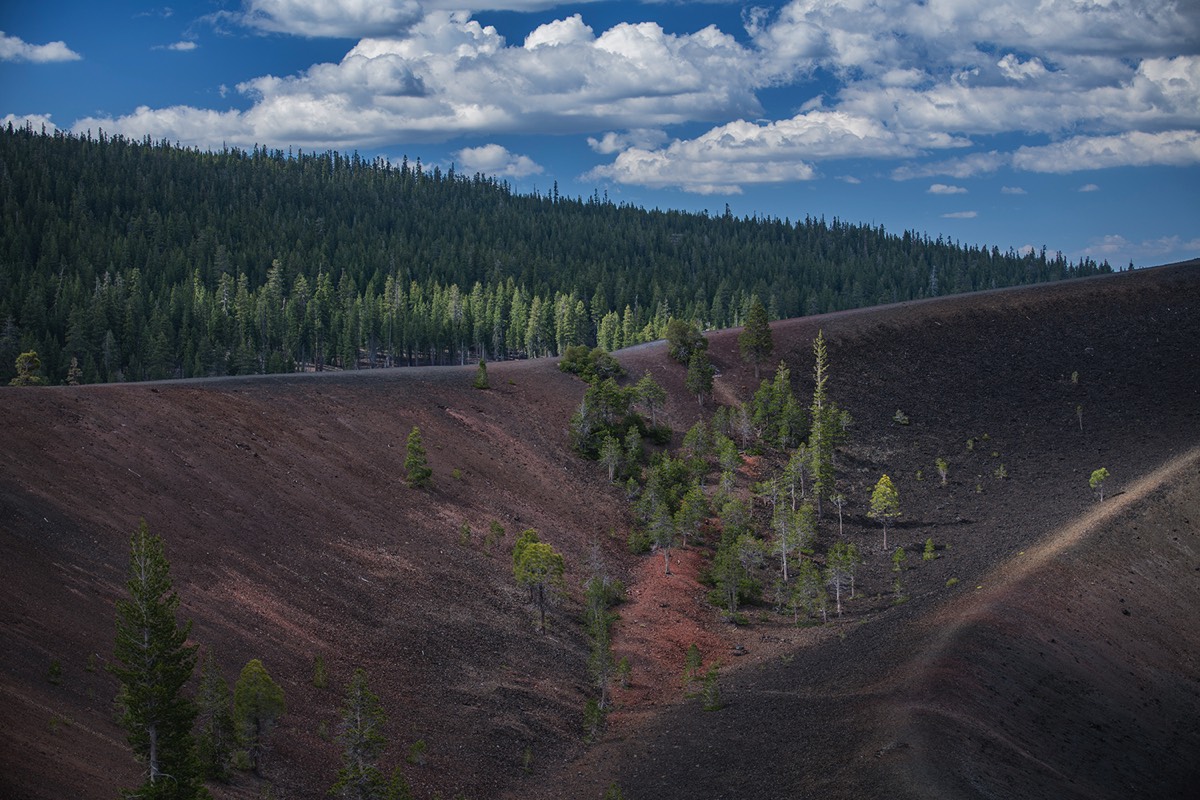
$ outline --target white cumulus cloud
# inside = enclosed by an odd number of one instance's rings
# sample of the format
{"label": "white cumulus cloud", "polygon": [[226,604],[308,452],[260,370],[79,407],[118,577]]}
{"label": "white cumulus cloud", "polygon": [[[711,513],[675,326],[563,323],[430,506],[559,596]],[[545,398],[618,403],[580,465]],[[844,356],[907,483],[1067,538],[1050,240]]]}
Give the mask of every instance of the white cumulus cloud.
{"label": "white cumulus cloud", "polygon": [[20,61],[36,63],[62,62],[80,60],[82,56],[69,48],[63,41],[55,41],[40,45],[28,44],[19,37],[7,35],[4,31],[0,31],[0,61]]}
{"label": "white cumulus cloud", "polygon": [[40,132],[44,129],[48,134],[56,131],[57,127],[52,121],[49,114],[34,114],[18,115],[9,113],[0,119],[0,127],[6,128],[10,125],[15,128],[29,128],[34,131]]}
{"label": "white cumulus cloud", "polygon": [[971,210],[969,211],[950,212],[941,215],[942,218],[949,219],[975,219],[978,215],[976,211]]}
{"label": "white cumulus cloud", "polygon": [[361,39],[339,63],[318,64],[295,76],[261,76],[239,84],[237,90],[254,101],[246,111],[218,112],[180,107],[159,110],[144,108],[124,118],[81,120],[76,127],[103,127],[109,131],[166,138],[200,146],[225,143],[347,147],[441,140],[460,135],[510,133],[591,133],[606,130],[654,128],[694,120],[713,120],[761,112],[748,75],[752,55],[733,38],[710,26],[692,34],[670,34],[654,23],[619,24],[595,37],[577,16],[538,27],[521,46],[510,46],[494,27],[483,25],[465,13],[434,11],[401,36]]}
{"label": "white cumulus cloud", "polygon": [[967,189],[963,187],[938,183],[935,183],[930,186],[927,192],[931,194],[947,195],[962,194],[967,193]]}
{"label": "white cumulus cloud", "polygon": [[459,150],[455,156],[467,172],[478,172],[493,175],[512,177],[522,177],[543,172],[543,168],[527,156],[515,154],[498,144],[489,144],[478,147],[470,147]]}

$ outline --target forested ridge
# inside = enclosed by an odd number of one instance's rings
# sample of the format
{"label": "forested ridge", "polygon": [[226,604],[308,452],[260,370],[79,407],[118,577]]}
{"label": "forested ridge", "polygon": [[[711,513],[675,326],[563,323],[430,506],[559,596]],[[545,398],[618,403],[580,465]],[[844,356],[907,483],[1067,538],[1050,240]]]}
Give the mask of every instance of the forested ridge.
{"label": "forested ridge", "polygon": [[672,316],[715,329],[741,324],[754,295],[767,302],[774,319],[953,293],[1109,272],[1107,263],[962,245],[912,232],[894,236],[877,227],[809,217],[799,221],[652,210],[612,203],[606,197],[570,198],[552,193],[520,194],[498,179],[333,152],[296,153],[265,149],[207,152],[146,140],[39,133],[10,126],[0,132],[0,381],[9,382],[19,353],[38,350],[43,374],[51,383],[135,380],[297,370],[453,363],[559,354],[574,343],[614,349],[661,337]]}

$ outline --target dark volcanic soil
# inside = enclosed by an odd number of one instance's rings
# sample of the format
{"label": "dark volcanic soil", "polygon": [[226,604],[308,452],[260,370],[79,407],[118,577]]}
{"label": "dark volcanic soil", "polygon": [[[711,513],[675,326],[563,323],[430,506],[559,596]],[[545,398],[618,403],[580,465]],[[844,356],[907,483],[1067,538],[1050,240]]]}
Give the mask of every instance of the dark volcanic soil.
{"label": "dark volcanic soil", "polygon": [[[844,534],[869,553],[845,616],[824,627],[798,628],[766,607],[750,610],[751,625],[730,627],[703,600],[701,549],[680,553],[668,579],[659,559],[625,554],[629,515],[622,494],[566,449],[566,423],[584,388],[548,361],[491,364],[492,391],[471,390],[472,368],[0,391],[0,570],[1,796],[108,797],[139,778],[113,714],[114,681],[105,673],[130,533],[142,516],[163,537],[195,642],[214,648],[231,682],[247,659],[260,658],[285,691],[289,704],[261,779],[241,775],[217,796],[258,797],[269,781],[277,797],[323,797],[337,769],[336,723],[342,685],[356,666],[364,666],[390,717],[388,766],[401,762],[420,797],[597,797],[615,780],[628,798],[921,797],[1184,797],[1195,784],[1199,682],[1200,514],[1200,268],[1194,265],[775,323],[776,356],[788,361],[799,396],[811,393],[811,339],[822,327],[829,342],[831,396],[855,417],[840,473],[848,503]],[[586,747],[580,740],[587,646],[579,626],[579,588],[593,541],[630,588],[614,648],[633,662],[633,687],[621,692],[605,741]],[[553,610],[545,637],[511,577],[510,543],[527,526],[566,554],[571,595]],[[888,542],[908,548],[904,604],[892,603],[890,562],[864,509],[872,485],[886,471],[899,487],[904,515]],[[682,389],[683,372],[657,344],[619,354],[634,379],[649,368],[671,393],[667,414],[679,435],[706,413]],[[678,687],[685,649],[693,641],[722,668],[723,710],[706,713]],[[710,335],[720,399],[745,398],[755,386],[729,331]],[[420,425],[436,476],[433,490],[403,485],[404,441],[412,425]],[[1106,503],[1095,504],[1086,479],[1100,465],[1113,474]],[[316,655],[330,664],[330,687],[311,685]],[[426,741],[425,764],[404,764],[409,746]],[[506,527],[503,543],[484,545],[491,519]],[[941,486],[933,465],[939,455],[951,462],[948,486]],[[823,545],[838,537],[836,517],[822,521]],[[920,544],[932,536],[939,558],[923,563]],[[47,680],[54,660],[64,668],[60,684]],[[772,466],[751,461],[746,476]]]}

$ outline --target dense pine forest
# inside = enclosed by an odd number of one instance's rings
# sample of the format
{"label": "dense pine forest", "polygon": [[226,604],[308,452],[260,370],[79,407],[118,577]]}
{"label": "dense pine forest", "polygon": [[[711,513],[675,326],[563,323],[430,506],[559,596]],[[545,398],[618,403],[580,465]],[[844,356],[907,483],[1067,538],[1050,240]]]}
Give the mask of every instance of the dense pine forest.
{"label": "dense pine forest", "polygon": [[19,353],[37,350],[44,378],[55,384],[426,364],[452,364],[558,354],[577,343],[611,350],[662,337],[670,318],[692,320],[709,329],[740,325],[754,296],[768,303],[771,318],[783,318],[939,295],[1110,272],[1109,264],[957,244],[914,232],[892,235],[877,227],[807,217],[801,221],[650,210],[610,202],[606,197],[571,198],[552,193],[520,194],[498,179],[333,152],[296,153],[265,149],[206,152],[159,142],[38,132],[10,127],[0,131],[0,382],[9,382]]}

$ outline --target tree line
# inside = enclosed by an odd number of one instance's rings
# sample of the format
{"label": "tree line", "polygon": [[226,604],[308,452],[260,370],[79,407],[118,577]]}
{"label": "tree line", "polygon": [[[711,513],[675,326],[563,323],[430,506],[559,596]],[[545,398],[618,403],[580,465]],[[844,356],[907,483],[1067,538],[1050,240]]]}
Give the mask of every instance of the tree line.
{"label": "tree line", "polygon": [[702,330],[743,324],[753,296],[771,298],[767,311],[775,319],[952,293],[1108,272],[1107,263],[961,244],[909,231],[897,236],[877,227],[807,216],[802,220],[651,210],[613,202],[597,193],[587,198],[517,191],[495,178],[333,152],[294,152],[261,148],[210,152],[119,136],[47,134],[8,125],[0,137],[0,382],[12,380],[18,355],[35,350],[49,383],[88,382],[424,364],[447,364],[562,354],[572,344],[613,350],[664,336],[671,318],[693,322]]}

